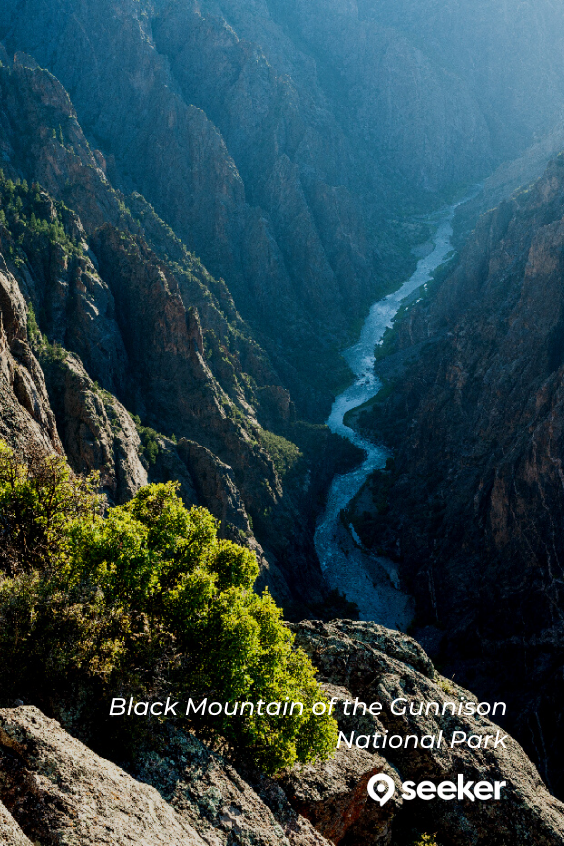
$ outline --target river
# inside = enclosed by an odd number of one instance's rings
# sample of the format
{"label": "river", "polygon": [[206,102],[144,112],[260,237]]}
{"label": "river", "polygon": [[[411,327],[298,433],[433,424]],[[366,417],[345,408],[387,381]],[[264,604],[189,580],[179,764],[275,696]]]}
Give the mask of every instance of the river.
{"label": "river", "polygon": [[365,451],[366,457],[363,463],[350,473],[335,476],[330,488],[326,509],[319,519],[315,535],[315,545],[322,569],[331,588],[337,588],[358,605],[360,619],[374,621],[387,627],[405,631],[413,618],[414,609],[411,597],[401,590],[397,566],[390,560],[373,554],[364,549],[352,526],[344,526],[340,513],[351,501],[374,470],[384,468],[389,451],[365,438],[344,423],[346,413],[374,397],[383,385],[374,372],[376,344],[380,343],[386,330],[390,326],[403,301],[426,283],[452,250],[452,222],[456,208],[469,198],[465,199],[426,219],[436,223],[437,228],[431,240],[434,249],[425,257],[420,259],[412,276],[398,290],[373,304],[363,326],[359,341],[343,353],[355,377],[354,383],[336,398],[327,421],[328,427]]}

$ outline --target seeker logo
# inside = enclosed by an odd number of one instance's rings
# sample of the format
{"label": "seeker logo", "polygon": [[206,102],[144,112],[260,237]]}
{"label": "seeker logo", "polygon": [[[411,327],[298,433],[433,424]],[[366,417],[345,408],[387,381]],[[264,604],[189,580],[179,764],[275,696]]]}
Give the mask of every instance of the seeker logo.
{"label": "seeker logo", "polygon": [[395,784],[392,778],[385,774],[377,774],[370,779],[367,789],[371,798],[376,801],[382,806],[395,794]]}
{"label": "seeker logo", "polygon": [[[417,784],[413,781],[405,781],[401,786],[401,797],[405,802],[416,798],[428,801],[438,798],[444,801],[456,799],[461,800],[467,799],[473,802],[477,800],[482,801],[492,800],[497,801],[501,799],[501,791],[508,784],[504,781],[489,782],[485,781],[466,781],[462,774],[457,774],[457,782],[449,781],[443,781],[436,785],[430,781],[423,781]],[[371,798],[383,806],[395,795],[396,787],[394,780],[388,775],[381,773],[371,778],[367,786],[368,793]]]}

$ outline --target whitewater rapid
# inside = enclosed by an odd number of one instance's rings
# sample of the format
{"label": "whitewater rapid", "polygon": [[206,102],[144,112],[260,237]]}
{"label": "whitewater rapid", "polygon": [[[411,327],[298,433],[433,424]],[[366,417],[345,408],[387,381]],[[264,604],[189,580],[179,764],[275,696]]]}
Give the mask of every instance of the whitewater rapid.
{"label": "whitewater rapid", "polygon": [[389,451],[365,438],[344,423],[345,414],[374,397],[383,385],[374,372],[375,350],[405,299],[427,283],[438,268],[452,251],[453,221],[455,210],[467,198],[426,219],[437,226],[432,238],[433,250],[420,260],[414,273],[399,289],[373,305],[362,329],[359,341],[343,353],[355,377],[354,383],[336,398],[327,421],[328,427],[366,452],[366,458],[358,468],[344,475],[337,475],[332,482],[325,511],[318,521],[315,536],[315,545],[322,569],[330,586],[338,589],[358,605],[360,619],[374,621],[387,627],[405,631],[413,618],[413,604],[411,598],[401,590],[397,568],[389,559],[377,556],[364,549],[352,526],[345,526],[340,516],[373,471],[385,467]]}

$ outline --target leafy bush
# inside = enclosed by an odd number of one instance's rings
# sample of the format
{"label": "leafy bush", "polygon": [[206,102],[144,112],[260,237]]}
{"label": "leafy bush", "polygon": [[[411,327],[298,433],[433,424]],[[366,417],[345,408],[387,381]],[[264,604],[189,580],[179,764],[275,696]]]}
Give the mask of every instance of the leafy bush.
{"label": "leafy bush", "polygon": [[34,347],[43,340],[38,325],[33,305],[30,301],[27,305],[28,312],[27,317],[27,332],[28,340],[31,346]]}
{"label": "leafy bush", "polygon": [[[183,718],[185,728],[194,728],[231,754],[242,753],[268,772],[331,754],[336,743],[336,725],[331,717],[312,715],[311,705],[325,699],[314,677],[315,671],[305,653],[292,647],[293,637],[280,619],[280,612],[267,591],[258,596],[252,589],[259,571],[255,556],[249,550],[217,537],[216,522],[204,508],[186,509],[178,497],[176,483],[145,486],[127,505],[109,509],[103,518],[89,481],[75,479],[58,459],[46,459],[29,471],[3,446],[4,463],[16,477],[0,476],[0,502],[4,507],[4,531],[16,540],[20,563],[39,530],[49,539],[25,566],[7,567],[0,585],[0,676],[4,696],[24,697],[44,708],[86,739],[103,736],[121,746],[133,748],[143,733],[151,731],[151,720],[108,720],[109,704],[115,695],[145,700],[173,695],[177,700],[208,698],[216,702],[301,701],[305,711],[282,717],[246,712],[245,716]],[[49,486],[37,480],[33,474],[50,479]]]}
{"label": "leafy bush", "polygon": [[35,570],[48,571],[64,562],[70,554],[71,542],[69,526],[72,522],[93,516],[101,509],[101,499],[94,493],[98,480],[95,475],[86,479],[74,476],[61,457],[32,455],[26,464],[20,461],[4,442],[0,441],[0,574],[14,575]]}
{"label": "leafy bush", "polygon": [[42,336],[40,332],[34,336],[32,345],[34,350],[43,366],[48,363],[65,362],[68,356],[68,351],[56,341],[52,345],[49,341],[46,335]]}
{"label": "leafy bush", "polygon": [[160,435],[157,431],[150,427],[143,426],[139,415],[132,415],[135,424],[141,441],[139,452],[141,458],[145,460],[147,467],[155,464],[158,456],[160,452],[160,448],[158,440]]}

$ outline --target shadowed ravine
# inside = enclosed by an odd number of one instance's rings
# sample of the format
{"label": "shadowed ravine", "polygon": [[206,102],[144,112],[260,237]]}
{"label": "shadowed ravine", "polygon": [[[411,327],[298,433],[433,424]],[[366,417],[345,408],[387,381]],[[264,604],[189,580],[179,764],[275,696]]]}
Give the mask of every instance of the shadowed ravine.
{"label": "shadowed ravine", "polygon": [[396,565],[389,559],[376,556],[363,549],[352,526],[346,527],[339,515],[351,501],[374,470],[384,468],[389,453],[383,445],[376,444],[365,438],[344,423],[346,413],[373,398],[383,386],[374,371],[376,345],[380,343],[386,330],[390,326],[403,301],[428,281],[452,250],[452,222],[455,211],[468,197],[428,219],[437,222],[437,228],[432,238],[434,250],[419,261],[415,272],[399,289],[373,305],[362,329],[359,341],[343,353],[356,378],[354,383],[336,398],[327,422],[329,428],[366,452],[366,459],[356,470],[344,475],[337,475],[332,482],[325,511],[318,522],[315,537],[315,543],[322,569],[331,587],[337,588],[358,605],[361,620],[371,620],[388,627],[405,631],[413,616],[413,604],[411,598],[401,590]]}

